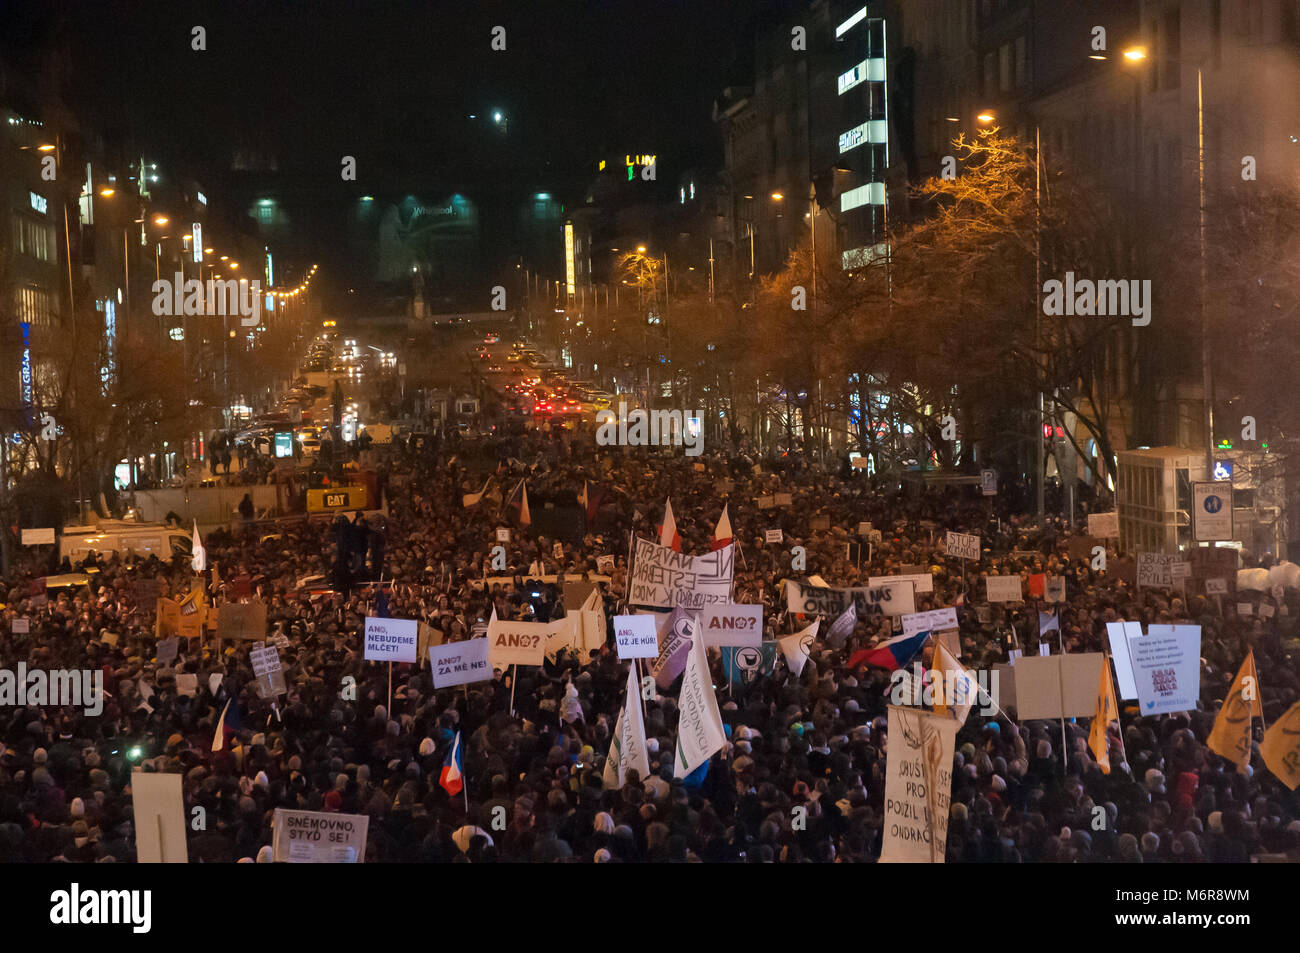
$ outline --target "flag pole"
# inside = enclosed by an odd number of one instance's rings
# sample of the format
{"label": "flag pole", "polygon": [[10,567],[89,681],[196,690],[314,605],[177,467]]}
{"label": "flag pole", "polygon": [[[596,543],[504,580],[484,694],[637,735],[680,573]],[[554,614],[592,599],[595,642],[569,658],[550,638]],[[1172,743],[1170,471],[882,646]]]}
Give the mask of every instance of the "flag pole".
{"label": "flag pole", "polygon": [[641,658],[635,658],[632,660],[636,669],[637,695],[642,714],[642,723],[644,727],[646,720],[646,712],[643,693],[641,686],[642,677]]}
{"label": "flag pole", "polygon": [[511,717],[514,718],[514,704],[515,690],[517,671],[517,664],[512,664],[511,669],[511,689],[510,704],[509,708]]}

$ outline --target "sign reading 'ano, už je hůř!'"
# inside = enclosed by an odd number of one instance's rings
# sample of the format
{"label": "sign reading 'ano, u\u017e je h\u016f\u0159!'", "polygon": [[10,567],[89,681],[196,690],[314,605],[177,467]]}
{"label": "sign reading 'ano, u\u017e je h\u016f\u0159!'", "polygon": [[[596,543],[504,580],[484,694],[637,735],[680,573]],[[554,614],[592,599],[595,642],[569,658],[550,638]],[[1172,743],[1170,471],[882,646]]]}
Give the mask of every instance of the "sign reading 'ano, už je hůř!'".
{"label": "sign reading 'ano, u\u017e je h\u016f\u0159!'", "polygon": [[417,620],[367,617],[365,621],[365,635],[364,658],[369,661],[416,662],[419,639],[419,625]]}
{"label": "sign reading 'ano, u\u017e je h\u016f\u0159!'", "polygon": [[430,646],[428,652],[435,689],[439,689],[493,679],[493,669],[489,659],[489,646],[487,638],[473,638],[463,641]]}
{"label": "sign reading 'ano, u\u017e je h\u016f\u0159!'", "polygon": [[614,633],[619,659],[644,658],[657,658],[659,651],[658,639],[654,617],[649,615],[619,615],[614,617]]}
{"label": "sign reading 'ano, u\u017e je h\u016f\u0159!'", "polygon": [[665,608],[681,607],[699,610],[711,603],[729,603],[733,575],[735,545],[730,544],[710,553],[696,556],[685,555],[646,539],[638,539],[632,571],[629,601],[631,605]]}
{"label": "sign reading 'ano, u\u017e je h\u016f\u0159!'", "polygon": [[365,859],[369,817],[365,815],[304,811],[276,808],[273,817],[273,833],[272,854],[274,862],[301,863],[363,863]]}
{"label": "sign reading 'ano, u\u017e je h\u016f\u0159!'", "polygon": [[759,647],[762,642],[763,632],[762,605],[756,605],[727,603],[707,606],[702,614],[704,644],[706,648],[720,648],[727,646]]}
{"label": "sign reading 'ano, u\u017e je h\u016f\u0159!'", "polygon": [[881,862],[944,863],[946,840],[949,818],[955,736],[959,723],[952,717],[906,707],[888,706],[888,737],[890,742],[887,754],[883,836]]}

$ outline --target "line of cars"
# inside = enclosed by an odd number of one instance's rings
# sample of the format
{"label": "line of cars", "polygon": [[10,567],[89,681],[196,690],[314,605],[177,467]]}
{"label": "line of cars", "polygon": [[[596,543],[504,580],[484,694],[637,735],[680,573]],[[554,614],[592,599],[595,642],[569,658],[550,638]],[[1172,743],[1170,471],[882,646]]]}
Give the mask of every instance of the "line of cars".
{"label": "line of cars", "polygon": [[508,409],[514,414],[536,418],[573,419],[609,407],[614,397],[587,380],[572,380],[564,370],[555,366],[545,355],[522,340],[513,342],[504,358],[505,367],[489,347],[497,335],[489,333],[483,343],[475,346],[477,360],[486,363],[485,373],[502,375],[498,385],[504,393]]}

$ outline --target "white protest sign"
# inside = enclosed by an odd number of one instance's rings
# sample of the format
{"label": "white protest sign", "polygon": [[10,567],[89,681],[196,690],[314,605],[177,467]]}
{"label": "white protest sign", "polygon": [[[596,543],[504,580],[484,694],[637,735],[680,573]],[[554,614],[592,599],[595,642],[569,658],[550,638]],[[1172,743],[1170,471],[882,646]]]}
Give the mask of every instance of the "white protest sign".
{"label": "white protest sign", "polygon": [[434,686],[438,689],[489,680],[493,677],[493,669],[489,659],[489,644],[487,638],[473,638],[465,641],[430,646],[428,651]]}
{"label": "white protest sign", "polygon": [[933,576],[927,572],[869,577],[868,584],[871,588],[901,582],[911,582],[914,586],[914,592],[918,594],[929,593],[933,591]]}
{"label": "white protest sign", "polygon": [[601,573],[609,573],[614,571],[615,565],[615,557],[612,555],[601,555],[597,557],[597,571]]}
{"label": "white protest sign", "polygon": [[882,851],[880,862],[944,863],[950,809],[955,735],[959,724],[954,718],[916,709],[890,706],[888,710],[888,738]]}
{"label": "white protest sign", "polygon": [[364,863],[369,819],[366,815],[304,811],[276,808],[274,812],[272,853],[274,862],[303,863]]}
{"label": "white protest sign", "polygon": [[369,661],[416,662],[419,636],[418,620],[366,617],[365,622],[364,658]]}
{"label": "white protest sign", "polygon": [[1173,584],[1172,566],[1176,559],[1173,555],[1158,553],[1141,552],[1137,554],[1136,567],[1136,586],[1143,587],[1171,588]]}
{"label": "white protest sign", "polygon": [[726,603],[706,606],[702,615],[705,648],[721,648],[725,646],[740,646],[760,648],[763,635],[762,605],[755,605]]}
{"label": "white protest sign", "polygon": [[1023,600],[1021,576],[1016,575],[985,575],[987,590],[987,601],[991,603],[1004,602],[1019,602]]}
{"label": "white protest sign", "polygon": [[498,528],[496,531],[496,539],[498,543],[510,543],[510,528]]}
{"label": "white protest sign", "polygon": [[779,529],[769,529],[765,531],[765,543],[771,544],[774,543],[779,544],[783,542],[783,530]]}
{"label": "white protest sign", "polygon": [[278,651],[274,646],[259,646],[250,650],[249,655],[259,690],[264,698],[288,692],[284,678]]}
{"label": "white protest sign", "polygon": [[28,617],[19,617],[12,620],[11,625],[11,634],[25,634],[30,632],[30,621]]}
{"label": "white protest sign", "polygon": [[1230,481],[1193,483],[1193,517],[1194,539],[1199,542],[1230,541],[1234,539],[1232,485]]}
{"label": "white protest sign", "polygon": [[1096,708],[1096,699],[1104,653],[1075,653],[1020,657],[1015,664],[1017,717],[1021,720],[1069,718],[1091,716]]}
{"label": "white protest sign", "polygon": [[903,636],[910,636],[923,631],[937,632],[958,627],[958,621],[955,608],[949,607],[924,612],[909,614],[902,616]]}
{"label": "white protest sign", "polygon": [[614,634],[619,659],[642,658],[657,658],[659,654],[658,639],[654,617],[649,615],[615,615],[614,620]]}
{"label": "white protest sign", "polygon": [[1108,538],[1117,538],[1119,534],[1119,522],[1117,510],[1105,513],[1088,514],[1087,535],[1101,539]]}
{"label": "white protest sign", "polygon": [[1147,715],[1195,710],[1199,699],[1201,629],[1199,625],[1154,625],[1149,626],[1147,636],[1129,639],[1129,649],[1133,660],[1137,694],[1142,714]]}
{"label": "white protest sign", "polygon": [[646,539],[637,539],[630,583],[629,603],[633,605],[664,608],[679,607],[701,609],[707,604],[729,602],[733,575],[735,546],[730,544],[705,555],[695,556],[685,555]]}
{"label": "white protest sign", "polygon": [[979,560],[981,551],[980,546],[981,538],[977,535],[958,533],[947,531],[945,541],[945,551],[948,557]]}
{"label": "white protest sign", "polygon": [[489,624],[487,635],[489,647],[489,659],[494,667],[504,668],[510,665],[534,665],[539,666],[543,664],[548,639],[552,631],[559,627],[559,623],[553,624],[506,621],[494,618]]}
{"label": "white protest sign", "polygon": [[786,586],[788,611],[793,614],[816,615],[837,619],[851,604],[855,606],[859,617],[879,611],[888,616],[901,616],[915,612],[915,598],[913,586],[906,582],[895,582],[877,587],[844,589],[804,586],[787,580]]}
{"label": "white protest sign", "polygon": [[47,528],[21,529],[21,545],[46,545],[55,543],[55,531],[53,527]]}
{"label": "white protest sign", "polygon": [[1136,622],[1108,622],[1106,626],[1112,662],[1119,687],[1119,699],[1124,700],[1135,700],[1138,696],[1130,647],[1130,639],[1142,637],[1141,623]]}
{"label": "white protest sign", "polygon": [[1216,595],[1228,595],[1228,587],[1227,578],[1207,578],[1205,581],[1205,589],[1207,594]]}
{"label": "white protest sign", "polygon": [[132,771],[130,779],[138,863],[187,863],[186,814],[183,797],[183,779],[180,773],[146,773],[137,768]]}
{"label": "white protest sign", "polygon": [[1253,607],[1252,603],[1246,602],[1239,602],[1237,605],[1237,614],[1240,616],[1248,616],[1253,614]]}

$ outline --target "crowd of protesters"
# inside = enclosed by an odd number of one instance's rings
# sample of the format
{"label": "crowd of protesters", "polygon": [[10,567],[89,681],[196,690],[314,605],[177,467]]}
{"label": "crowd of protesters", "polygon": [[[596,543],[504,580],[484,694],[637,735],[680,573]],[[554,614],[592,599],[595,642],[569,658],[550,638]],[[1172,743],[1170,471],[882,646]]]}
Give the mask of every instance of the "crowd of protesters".
{"label": "crowd of protesters", "polygon": [[[890,672],[869,666],[846,668],[853,652],[893,636],[893,619],[866,615],[845,639],[818,638],[798,678],[783,663],[742,689],[714,670],[727,744],[688,785],[674,778],[675,686],[645,701],[650,774],[609,790],[601,779],[628,674],[613,648],[575,653],[460,688],[434,690],[428,664],[400,665],[390,668],[363,659],[360,632],[382,593],[392,617],[422,619],[452,642],[480,634],[488,617],[548,621],[564,614],[563,585],[537,576],[596,577],[598,556],[615,557],[602,588],[607,620],[625,609],[627,562],[632,535],[653,539],[669,498],[685,553],[706,553],[725,504],[738,548],[733,600],[763,605],[768,638],[806,625],[787,614],[780,581],[815,573],[839,588],[920,565],[933,576],[933,592],[917,596],[917,610],[959,605],[962,662],[977,671],[1007,661],[1009,651],[1038,652],[1039,619],[1036,604],[984,604],[983,573],[1049,573],[1067,581],[1051,652],[1104,651],[1107,621],[1190,622],[1202,625],[1201,706],[1186,714],[1150,718],[1125,709],[1107,775],[1087,749],[1088,722],[1021,722],[973,712],[957,736],[947,853],[948,862],[1238,862],[1300,850],[1300,800],[1254,759],[1244,774],[1205,747],[1215,713],[1248,649],[1254,650],[1269,725],[1300,696],[1290,623],[1300,615],[1296,591],[1248,596],[1277,610],[1240,617],[1230,607],[1167,590],[1134,588],[1112,564],[1104,571],[1071,546],[1078,529],[1061,521],[1033,531],[1007,497],[981,497],[978,488],[874,487],[862,473],[825,474],[793,465],[772,469],[753,458],[594,447],[589,441],[532,436],[479,443],[474,454],[452,442],[393,455],[386,513],[350,520],[299,520],[213,531],[205,537],[207,600],[217,607],[251,589],[268,604],[268,636],[278,636],[288,694],[261,697],[247,654],[255,643],[182,639],[177,660],[158,663],[154,597],[189,592],[195,578],[188,559],[94,558],[85,585],[46,590],[35,561],[7,578],[0,668],[103,670],[104,710],[9,705],[0,709],[0,862],[133,861],[131,771],[180,772],[187,813],[200,806],[206,823],[187,833],[190,862],[269,862],[276,807],[368,815],[367,862],[872,862],[881,852]],[[983,558],[963,564],[943,555],[945,529],[982,535]],[[439,784],[439,773],[459,735],[465,790],[453,796]],[[498,526],[513,527],[504,571],[489,566]],[[533,523],[522,528],[509,498],[525,478]],[[791,493],[790,506],[759,510],[757,500],[775,493]],[[793,546],[805,547],[806,570],[791,568]],[[781,528],[783,544],[764,544],[764,530]],[[862,521],[881,531],[876,541],[858,534]],[[492,476],[477,505],[463,505]],[[485,576],[514,580],[484,589]]]}

